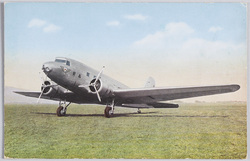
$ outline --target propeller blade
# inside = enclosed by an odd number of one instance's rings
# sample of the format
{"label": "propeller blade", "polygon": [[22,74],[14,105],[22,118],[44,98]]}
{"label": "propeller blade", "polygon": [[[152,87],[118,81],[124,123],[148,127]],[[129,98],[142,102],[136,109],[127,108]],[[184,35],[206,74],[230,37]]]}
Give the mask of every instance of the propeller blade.
{"label": "propeller blade", "polygon": [[44,78],[41,76],[41,72],[39,72],[40,78],[42,82],[44,82]]}
{"label": "propeller blade", "polygon": [[41,74],[41,72],[39,72],[40,78],[43,84],[47,79],[47,75],[45,75],[45,80],[44,78]]}
{"label": "propeller blade", "polygon": [[57,84],[53,84],[51,85],[46,85],[44,86],[45,88],[50,87],[59,86]]}
{"label": "propeller blade", "polygon": [[41,92],[41,93],[38,98],[37,103],[39,103],[41,97],[45,88],[46,87],[44,87]]}
{"label": "propeller blade", "polygon": [[77,87],[81,87],[85,88],[91,86],[89,85],[80,85]]}
{"label": "propeller blade", "polygon": [[96,79],[94,83],[95,85],[96,83],[99,79],[105,67],[104,65],[101,71],[100,71],[95,79]]}
{"label": "propeller blade", "polygon": [[96,88],[96,86],[94,86],[94,88],[96,92],[99,102],[101,102],[101,99],[99,93]]}

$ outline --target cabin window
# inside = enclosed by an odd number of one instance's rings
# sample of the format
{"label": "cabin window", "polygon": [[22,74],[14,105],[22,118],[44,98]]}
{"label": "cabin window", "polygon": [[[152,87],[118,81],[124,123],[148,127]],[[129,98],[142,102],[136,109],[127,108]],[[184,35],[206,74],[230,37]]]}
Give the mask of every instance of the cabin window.
{"label": "cabin window", "polygon": [[87,71],[86,76],[88,76],[89,78],[90,74],[89,71],[88,73]]}
{"label": "cabin window", "polygon": [[66,65],[70,66],[70,61],[68,61],[67,60]]}
{"label": "cabin window", "polygon": [[97,76],[93,76],[94,80],[96,77]]}
{"label": "cabin window", "polygon": [[76,72],[73,72],[73,76],[75,76]]}
{"label": "cabin window", "polygon": [[81,74],[79,74],[78,77],[81,78]]}

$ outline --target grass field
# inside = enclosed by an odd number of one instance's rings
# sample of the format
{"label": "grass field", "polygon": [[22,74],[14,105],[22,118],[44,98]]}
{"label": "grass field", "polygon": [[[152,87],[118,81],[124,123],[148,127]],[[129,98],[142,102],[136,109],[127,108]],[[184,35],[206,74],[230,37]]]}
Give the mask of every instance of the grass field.
{"label": "grass field", "polygon": [[194,158],[205,159],[209,158],[218,159],[241,159],[246,158],[247,148],[247,128],[246,103],[226,103],[216,104],[200,103],[198,104],[183,104],[177,109],[142,109],[142,114],[136,114],[137,109],[130,109],[116,108],[116,113],[113,118],[108,119],[103,116],[104,106],[86,105],[71,105],[68,109],[66,117],[58,117],[55,115],[56,105],[5,105],[5,119],[4,140],[5,156],[12,158],[145,158],[152,159],[156,158],[165,159],[175,159]]}

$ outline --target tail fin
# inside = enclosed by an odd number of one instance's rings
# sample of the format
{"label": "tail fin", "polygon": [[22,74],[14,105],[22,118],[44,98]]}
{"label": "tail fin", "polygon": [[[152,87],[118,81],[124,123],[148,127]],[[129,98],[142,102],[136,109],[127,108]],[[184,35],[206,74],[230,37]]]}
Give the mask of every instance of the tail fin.
{"label": "tail fin", "polygon": [[145,87],[146,88],[151,88],[155,87],[155,80],[151,77],[150,76],[146,82]]}

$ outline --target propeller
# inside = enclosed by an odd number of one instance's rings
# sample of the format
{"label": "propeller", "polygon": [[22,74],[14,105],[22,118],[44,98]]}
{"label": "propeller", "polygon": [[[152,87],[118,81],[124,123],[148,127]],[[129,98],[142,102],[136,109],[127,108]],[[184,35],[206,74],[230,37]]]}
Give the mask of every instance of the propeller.
{"label": "propeller", "polygon": [[37,101],[38,104],[43,93],[45,88],[44,89],[45,84],[44,83],[47,78],[47,74],[44,80],[44,78],[41,74],[41,72],[39,72],[40,78],[42,82],[42,89]]}
{"label": "propeller", "polygon": [[99,93],[97,89],[98,81],[100,79],[101,75],[103,72],[105,68],[105,67],[104,65],[101,71],[100,71],[95,79],[96,80],[88,85],[80,85],[77,87],[85,87],[83,88],[89,87],[93,87],[97,95],[97,97],[99,101],[100,102],[101,102],[101,98]]}
{"label": "propeller", "polygon": [[43,77],[41,74],[41,72],[39,72],[40,78],[43,84],[44,84],[45,80],[46,80],[47,80],[47,75],[45,75],[45,79]]}
{"label": "propeller", "polygon": [[103,72],[105,68],[105,67],[104,65],[101,71],[100,71],[95,79],[96,80],[92,83],[89,84],[91,85],[88,85],[94,87],[95,91],[97,95],[97,97],[99,101],[100,102],[101,102],[101,98],[97,89],[97,81],[100,79],[101,75]]}
{"label": "propeller", "polygon": [[38,104],[39,102],[41,97],[45,89],[45,88],[54,87],[52,86],[56,86],[58,85],[49,84],[51,85],[46,85],[45,83],[47,80],[47,75],[46,75],[44,80],[43,76],[41,76],[41,72],[39,72],[40,78],[42,82],[42,88],[41,86],[42,89],[37,101]]}

